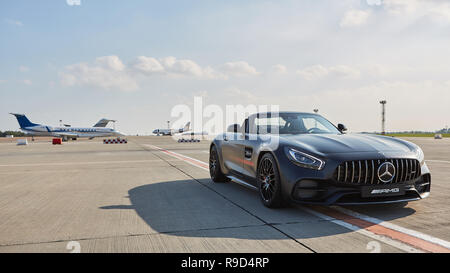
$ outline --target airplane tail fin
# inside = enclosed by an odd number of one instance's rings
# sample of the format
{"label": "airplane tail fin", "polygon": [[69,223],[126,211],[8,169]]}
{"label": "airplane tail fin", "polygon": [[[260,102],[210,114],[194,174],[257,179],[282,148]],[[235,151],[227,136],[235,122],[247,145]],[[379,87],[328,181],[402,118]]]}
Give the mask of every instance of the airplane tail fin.
{"label": "airplane tail fin", "polygon": [[184,132],[189,131],[190,126],[190,122],[189,122],[184,126],[183,131]]}
{"label": "airplane tail fin", "polygon": [[104,119],[104,118],[100,120],[92,127],[106,127],[110,121],[114,121],[115,120]]}
{"label": "airplane tail fin", "polygon": [[24,114],[20,114],[10,113],[10,114],[14,115],[17,119],[20,126],[20,128],[30,127],[38,125],[38,124],[33,123],[29,121],[29,120]]}

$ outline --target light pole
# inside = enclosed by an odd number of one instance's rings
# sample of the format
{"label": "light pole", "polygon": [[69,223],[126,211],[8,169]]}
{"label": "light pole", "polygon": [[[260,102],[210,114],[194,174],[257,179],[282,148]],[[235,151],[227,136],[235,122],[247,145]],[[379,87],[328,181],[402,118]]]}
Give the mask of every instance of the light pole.
{"label": "light pole", "polygon": [[380,103],[382,106],[382,130],[381,134],[384,135],[385,135],[386,131],[385,133],[385,106],[387,102],[386,100],[381,100]]}
{"label": "light pole", "polygon": [[[317,114],[319,110],[320,109],[315,108],[317,109],[313,109],[313,111]],[[317,120],[315,120],[315,126],[317,129]]]}

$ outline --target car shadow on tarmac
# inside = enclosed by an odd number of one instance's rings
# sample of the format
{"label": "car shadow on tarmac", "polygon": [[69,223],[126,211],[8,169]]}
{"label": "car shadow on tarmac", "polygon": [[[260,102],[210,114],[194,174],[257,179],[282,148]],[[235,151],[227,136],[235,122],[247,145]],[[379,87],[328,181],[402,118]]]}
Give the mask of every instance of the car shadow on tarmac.
{"label": "car shadow on tarmac", "polygon": [[[304,211],[301,206],[293,206],[281,209],[269,209],[263,206],[256,191],[234,183],[214,183],[209,179],[201,179],[197,180],[182,180],[153,183],[133,188],[128,192],[131,205],[113,205],[100,207],[100,209],[111,210],[132,209],[139,215],[151,229],[157,232],[171,234],[175,236],[236,238],[245,239],[285,239],[285,236],[278,232],[242,232],[241,228],[261,227],[271,225],[277,226],[288,225],[296,225],[305,232],[296,232],[295,238],[314,238],[335,235],[350,232],[350,230],[336,225]],[[391,211],[384,220],[392,220],[398,218],[402,218],[415,213],[414,209],[398,205],[381,205],[378,209]]]}

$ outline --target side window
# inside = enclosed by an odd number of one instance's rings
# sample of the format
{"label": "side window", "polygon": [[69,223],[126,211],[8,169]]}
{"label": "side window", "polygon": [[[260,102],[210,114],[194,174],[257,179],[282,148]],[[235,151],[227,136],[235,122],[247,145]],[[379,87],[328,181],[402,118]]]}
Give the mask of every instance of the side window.
{"label": "side window", "polygon": [[327,131],[327,128],[319,121],[313,118],[303,118],[303,122],[306,129],[308,130],[312,128],[316,128]]}
{"label": "side window", "polygon": [[248,118],[246,119],[245,119],[241,127],[241,132],[247,134],[248,134],[249,130]]}
{"label": "side window", "polygon": [[307,118],[303,118],[303,123],[306,129],[308,130],[312,128],[317,127],[317,121],[313,120],[315,119]]}
{"label": "side window", "polygon": [[282,127],[283,129],[286,125],[286,121],[280,117],[274,117],[268,116],[270,117],[259,117],[255,119],[255,131],[259,134],[278,134],[280,131]]}

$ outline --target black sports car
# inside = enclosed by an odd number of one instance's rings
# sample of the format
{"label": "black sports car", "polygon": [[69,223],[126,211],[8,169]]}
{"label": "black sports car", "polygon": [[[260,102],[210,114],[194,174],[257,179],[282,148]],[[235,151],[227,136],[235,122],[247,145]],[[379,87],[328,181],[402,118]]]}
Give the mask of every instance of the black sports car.
{"label": "black sports car", "polygon": [[404,202],[422,199],[429,195],[431,182],[430,172],[424,161],[424,155],[420,147],[407,141],[391,137],[367,134],[345,134],[346,128],[341,123],[336,127],[329,121],[317,114],[295,112],[269,112],[250,115],[244,122],[242,126],[235,124],[228,127],[227,132],[216,137],[211,144],[209,164],[211,178],[215,182],[225,182],[231,179],[257,187],[263,204],[268,207],[279,207],[291,202],[328,205],[335,204],[362,204]]}

